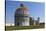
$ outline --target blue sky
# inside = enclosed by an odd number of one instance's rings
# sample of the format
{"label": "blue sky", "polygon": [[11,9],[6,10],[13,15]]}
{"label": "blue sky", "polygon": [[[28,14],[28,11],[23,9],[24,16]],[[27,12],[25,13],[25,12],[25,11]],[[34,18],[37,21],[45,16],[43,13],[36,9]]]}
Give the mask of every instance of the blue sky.
{"label": "blue sky", "polygon": [[30,16],[30,17],[34,17],[32,18],[37,19],[38,15],[40,18],[40,22],[45,22],[45,11],[44,13],[45,9],[44,11],[45,5],[44,7],[44,2],[40,3],[41,2],[25,2],[13,1],[7,1],[6,4],[6,23],[14,23],[14,14],[16,10],[16,8],[20,7],[20,4],[23,3],[26,8],[28,8]]}

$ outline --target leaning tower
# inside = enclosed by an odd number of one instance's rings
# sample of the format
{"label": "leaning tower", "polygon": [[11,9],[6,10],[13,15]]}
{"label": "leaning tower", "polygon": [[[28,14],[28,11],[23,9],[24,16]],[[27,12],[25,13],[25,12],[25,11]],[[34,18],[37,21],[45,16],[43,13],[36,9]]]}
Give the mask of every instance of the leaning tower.
{"label": "leaning tower", "polygon": [[29,26],[29,13],[27,8],[22,4],[20,4],[20,7],[16,9],[15,14],[15,23],[14,21],[15,26]]}

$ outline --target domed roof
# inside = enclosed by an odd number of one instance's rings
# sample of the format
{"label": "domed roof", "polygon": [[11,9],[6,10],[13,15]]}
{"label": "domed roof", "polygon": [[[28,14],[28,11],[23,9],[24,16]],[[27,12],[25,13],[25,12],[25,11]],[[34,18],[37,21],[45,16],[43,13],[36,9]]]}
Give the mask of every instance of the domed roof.
{"label": "domed roof", "polygon": [[20,7],[16,9],[16,14],[28,14],[28,11],[26,7],[22,4],[20,4]]}

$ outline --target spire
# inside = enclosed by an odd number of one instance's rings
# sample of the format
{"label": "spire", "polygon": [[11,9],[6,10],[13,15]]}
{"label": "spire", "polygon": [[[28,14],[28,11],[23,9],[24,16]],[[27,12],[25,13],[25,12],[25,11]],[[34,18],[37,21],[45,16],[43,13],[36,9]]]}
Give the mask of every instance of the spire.
{"label": "spire", "polygon": [[37,18],[40,19],[40,17]]}
{"label": "spire", "polygon": [[37,18],[39,22],[40,18],[40,17]]}

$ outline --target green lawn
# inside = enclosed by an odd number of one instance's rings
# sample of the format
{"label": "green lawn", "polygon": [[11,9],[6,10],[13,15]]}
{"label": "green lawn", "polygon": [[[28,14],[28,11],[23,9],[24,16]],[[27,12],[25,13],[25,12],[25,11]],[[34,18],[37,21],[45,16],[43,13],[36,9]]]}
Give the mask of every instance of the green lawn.
{"label": "green lawn", "polygon": [[9,30],[19,30],[22,29],[20,30],[25,29],[35,29],[44,28],[46,26],[42,25],[36,26],[32,25],[30,26],[6,26],[6,28],[4,29]]}

